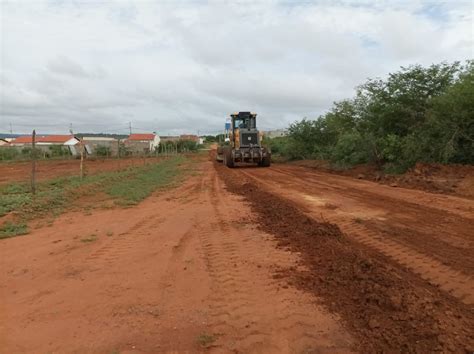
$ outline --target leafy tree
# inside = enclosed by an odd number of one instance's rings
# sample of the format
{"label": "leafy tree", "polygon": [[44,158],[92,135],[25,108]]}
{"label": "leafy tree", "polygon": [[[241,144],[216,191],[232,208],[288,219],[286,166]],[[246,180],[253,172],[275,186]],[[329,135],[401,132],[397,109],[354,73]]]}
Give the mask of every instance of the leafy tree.
{"label": "leafy tree", "polygon": [[458,62],[434,64],[428,67],[417,65],[402,68],[397,72],[389,74],[386,79],[371,79],[356,88],[355,98],[336,102],[330,111],[314,120],[304,119],[290,125],[288,137],[278,145],[274,143],[277,152],[292,159],[319,158],[328,159],[339,165],[348,166],[358,163],[367,162],[393,170],[402,171],[419,161],[453,163],[474,163],[474,61],[469,61],[462,65]]}

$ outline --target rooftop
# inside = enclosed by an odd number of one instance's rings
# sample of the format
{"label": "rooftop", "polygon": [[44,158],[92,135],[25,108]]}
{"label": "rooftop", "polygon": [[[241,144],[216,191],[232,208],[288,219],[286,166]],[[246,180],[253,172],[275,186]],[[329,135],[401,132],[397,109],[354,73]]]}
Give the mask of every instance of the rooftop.
{"label": "rooftop", "polygon": [[156,139],[155,138],[155,134],[131,134],[128,138],[128,140],[135,141],[152,140]]}
{"label": "rooftop", "polygon": [[[35,139],[37,143],[64,143],[74,137],[72,136],[74,135],[49,135],[47,136],[36,136],[36,139]],[[31,144],[32,142],[32,136],[21,136],[10,142],[13,144]]]}

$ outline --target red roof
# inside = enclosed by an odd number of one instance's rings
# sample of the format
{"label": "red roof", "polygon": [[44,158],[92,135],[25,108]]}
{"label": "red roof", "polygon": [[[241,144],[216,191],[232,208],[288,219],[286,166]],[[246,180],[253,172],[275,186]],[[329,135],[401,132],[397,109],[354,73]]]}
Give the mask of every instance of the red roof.
{"label": "red roof", "polygon": [[[48,136],[36,136],[36,142],[47,143],[64,143],[74,137],[71,135],[50,135]],[[10,143],[14,144],[31,144],[32,142],[32,136],[20,136],[15,139]]]}
{"label": "red roof", "polygon": [[154,140],[155,138],[155,134],[131,134],[130,136],[129,134],[128,140],[137,141],[150,140]]}

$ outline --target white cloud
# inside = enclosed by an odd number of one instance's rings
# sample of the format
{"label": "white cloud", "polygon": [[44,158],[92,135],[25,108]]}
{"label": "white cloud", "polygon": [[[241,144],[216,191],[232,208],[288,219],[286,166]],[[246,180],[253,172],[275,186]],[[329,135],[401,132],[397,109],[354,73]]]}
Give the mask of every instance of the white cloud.
{"label": "white cloud", "polygon": [[443,2],[408,1],[340,2],[318,1],[303,4],[281,3],[271,1],[247,2],[145,2],[125,1],[91,2],[5,2],[0,2],[1,28],[0,132],[8,130],[11,121],[15,131],[26,132],[33,128],[53,132],[66,132],[71,121],[77,130],[126,132],[128,120],[140,129],[176,132],[217,131],[222,127],[227,113],[239,110],[254,110],[261,115],[260,125],[265,128],[282,127],[303,116],[314,117],[330,108],[333,101],[352,96],[353,88],[369,77],[382,76],[402,65],[420,63],[425,65],[442,61],[465,60],[473,57],[473,6],[471,1]]}

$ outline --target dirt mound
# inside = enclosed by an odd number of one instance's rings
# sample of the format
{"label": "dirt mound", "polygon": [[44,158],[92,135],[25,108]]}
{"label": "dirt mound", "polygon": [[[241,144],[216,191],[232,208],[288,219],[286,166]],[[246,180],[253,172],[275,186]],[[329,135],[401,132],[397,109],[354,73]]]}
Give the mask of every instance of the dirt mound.
{"label": "dirt mound", "polygon": [[400,187],[423,190],[435,193],[451,194],[474,198],[474,166],[466,165],[453,165],[433,164],[419,163],[405,173],[400,175],[395,175],[386,173],[375,166],[366,164],[354,166],[348,169],[334,169],[328,161],[309,160],[291,162],[291,164],[310,168],[314,168],[322,171],[367,180],[374,181],[396,187]]}
{"label": "dirt mound", "polygon": [[418,163],[417,165],[398,178],[403,182],[419,186],[420,189],[439,191],[470,197],[474,197],[474,166],[462,165],[453,165],[431,164]]}
{"label": "dirt mound", "polygon": [[289,284],[311,292],[318,296],[326,307],[340,316],[348,328],[359,341],[359,350],[366,352],[384,352],[401,351],[414,352],[453,351],[472,351],[474,347],[474,339],[470,330],[474,325],[474,316],[472,309],[456,300],[389,259],[346,237],[337,226],[324,221],[320,222],[308,217],[289,201],[266,191],[237,172],[216,165],[217,170],[230,191],[243,196],[251,205],[253,211],[257,216],[260,227],[277,238],[279,246],[300,254],[305,271],[294,268],[280,270],[274,277],[287,279]]}

